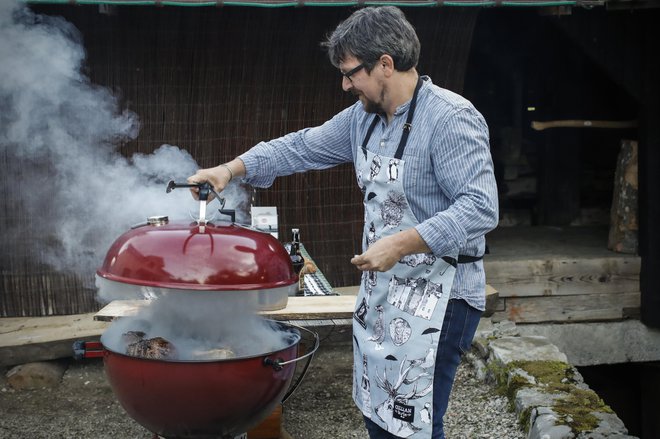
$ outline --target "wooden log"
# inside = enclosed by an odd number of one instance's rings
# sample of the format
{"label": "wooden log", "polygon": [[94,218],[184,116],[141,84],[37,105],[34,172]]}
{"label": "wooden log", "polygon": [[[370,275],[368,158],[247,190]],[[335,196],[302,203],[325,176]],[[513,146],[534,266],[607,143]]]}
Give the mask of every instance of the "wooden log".
{"label": "wooden log", "polygon": [[621,146],[621,150],[618,156],[610,218],[610,225],[608,241],[608,248],[619,253],[637,254],[638,250],[638,147],[637,141],[623,140]]}

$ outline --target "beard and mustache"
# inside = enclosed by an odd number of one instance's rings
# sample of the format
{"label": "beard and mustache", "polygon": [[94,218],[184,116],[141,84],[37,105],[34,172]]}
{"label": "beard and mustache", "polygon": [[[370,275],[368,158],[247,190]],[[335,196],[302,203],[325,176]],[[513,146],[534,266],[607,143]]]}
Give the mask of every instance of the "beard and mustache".
{"label": "beard and mustache", "polygon": [[[361,100],[365,112],[372,114],[381,114],[385,113],[385,112],[382,106],[382,102],[384,99],[385,90],[383,89],[380,94],[380,101],[378,102],[372,100],[366,97],[365,95],[358,91],[352,90],[351,93],[356,97]],[[360,99],[361,96],[364,99]]]}

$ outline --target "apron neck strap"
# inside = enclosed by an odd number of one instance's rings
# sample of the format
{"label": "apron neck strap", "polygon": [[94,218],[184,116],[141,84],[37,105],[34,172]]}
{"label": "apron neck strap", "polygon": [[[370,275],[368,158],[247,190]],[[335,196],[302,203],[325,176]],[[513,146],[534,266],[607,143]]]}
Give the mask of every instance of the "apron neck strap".
{"label": "apron neck strap", "polygon": [[408,137],[412,127],[412,122],[414,114],[416,107],[418,94],[420,89],[423,82],[420,75],[418,79],[410,105],[408,111],[406,123],[403,126],[403,132],[395,155],[395,159],[401,159],[403,155],[404,150],[407,143]]}
{"label": "apron neck strap", "polygon": [[[401,159],[412,127],[412,121],[416,107],[418,94],[423,82],[421,75],[418,79],[409,107],[406,121],[403,126],[403,131],[395,156],[396,159]],[[361,146],[366,157],[366,148],[372,134],[379,120],[379,116],[377,114],[369,127]]]}
{"label": "apron neck strap", "polygon": [[362,147],[362,151],[365,157],[367,156],[367,145],[372,134],[379,121],[379,117],[380,116],[376,115],[373,120],[370,126],[369,127],[361,146]]}

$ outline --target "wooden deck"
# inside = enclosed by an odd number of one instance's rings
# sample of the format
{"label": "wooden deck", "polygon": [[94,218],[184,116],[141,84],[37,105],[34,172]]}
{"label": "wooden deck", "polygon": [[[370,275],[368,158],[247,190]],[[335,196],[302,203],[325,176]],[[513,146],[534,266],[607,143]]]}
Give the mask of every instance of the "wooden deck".
{"label": "wooden deck", "polygon": [[493,321],[507,319],[521,323],[554,322],[602,321],[638,318],[640,303],[640,288],[639,284],[640,256],[612,252],[607,249],[608,227],[502,227],[490,233],[487,238],[490,253],[484,260],[487,282],[498,291],[499,297]]}

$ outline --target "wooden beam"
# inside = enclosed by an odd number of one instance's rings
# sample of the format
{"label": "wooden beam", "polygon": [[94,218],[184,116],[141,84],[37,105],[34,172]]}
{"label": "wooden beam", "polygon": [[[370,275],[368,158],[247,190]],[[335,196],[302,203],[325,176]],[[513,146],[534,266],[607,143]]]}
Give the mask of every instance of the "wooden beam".
{"label": "wooden beam", "polygon": [[595,321],[620,320],[637,314],[640,306],[640,292],[635,293],[623,293],[544,297],[514,297],[500,298],[498,309],[491,318],[496,322],[507,319],[519,323],[562,322]]}
{"label": "wooden beam", "polygon": [[583,295],[590,295],[602,293],[624,293],[640,291],[639,277],[641,262],[638,256],[610,257],[585,259],[577,258],[516,259],[510,258],[489,259],[485,265],[487,282],[497,289],[500,297],[532,296]]}
{"label": "wooden beam", "polygon": [[639,252],[643,259],[642,270],[640,274],[642,297],[641,319],[645,324],[654,328],[660,328],[660,226],[660,202],[660,176],[658,172],[660,168],[660,126],[657,122],[660,118],[660,85],[657,80],[660,75],[660,58],[658,54],[660,50],[660,30],[653,15],[648,14],[643,18],[644,40],[642,81],[643,87],[642,126],[640,130],[639,169],[639,213],[640,219],[639,242]]}
{"label": "wooden beam", "polygon": [[534,130],[541,131],[546,129],[559,128],[596,128],[619,129],[637,128],[638,124],[636,120],[624,121],[589,120],[554,120],[552,121],[532,121],[531,126]]}

